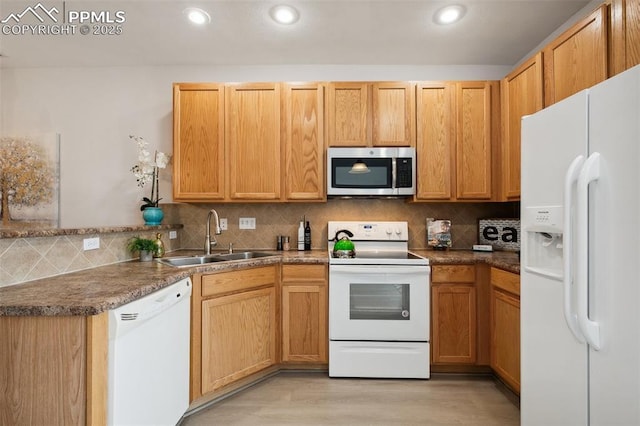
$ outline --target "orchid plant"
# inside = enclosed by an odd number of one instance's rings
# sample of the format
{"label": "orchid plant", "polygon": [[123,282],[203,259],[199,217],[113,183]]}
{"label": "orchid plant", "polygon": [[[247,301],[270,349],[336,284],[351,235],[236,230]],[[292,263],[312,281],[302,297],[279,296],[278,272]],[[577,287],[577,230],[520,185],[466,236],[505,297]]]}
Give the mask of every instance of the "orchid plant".
{"label": "orchid plant", "polygon": [[151,181],[151,193],[150,197],[143,197],[142,200],[144,203],[139,210],[144,210],[149,207],[157,207],[160,200],[159,195],[159,169],[166,168],[170,160],[170,155],[155,150],[153,157],[147,148],[148,142],[140,136],[130,135],[129,138],[136,142],[138,149],[138,163],[133,166],[131,170],[136,178],[139,187],[143,187]]}

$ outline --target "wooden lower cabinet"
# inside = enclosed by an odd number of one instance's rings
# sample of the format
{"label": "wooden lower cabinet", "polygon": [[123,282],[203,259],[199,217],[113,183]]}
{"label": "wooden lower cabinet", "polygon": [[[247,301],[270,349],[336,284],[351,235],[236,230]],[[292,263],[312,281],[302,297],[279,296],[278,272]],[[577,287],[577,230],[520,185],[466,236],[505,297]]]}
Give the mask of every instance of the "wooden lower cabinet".
{"label": "wooden lower cabinet", "polygon": [[282,363],[326,364],[328,360],[328,342],[327,265],[282,265]]}
{"label": "wooden lower cabinet", "polygon": [[519,275],[492,268],[491,273],[491,367],[500,378],[519,395],[520,389],[520,284]]}
{"label": "wooden lower cabinet", "polygon": [[0,317],[0,425],[105,425],[107,421],[107,381],[108,317],[106,312],[96,316],[36,316]]}
{"label": "wooden lower cabinet", "polygon": [[431,327],[432,331],[431,360],[433,364],[443,363],[448,364],[475,364],[477,347],[476,334],[476,306],[475,265],[452,265],[448,266],[432,266],[432,322]]}
{"label": "wooden lower cabinet", "polygon": [[214,391],[277,363],[276,343],[278,323],[276,313],[276,290],[279,280],[278,266],[272,265],[243,270],[204,275],[194,275],[194,293],[192,297],[192,349],[191,400]]}

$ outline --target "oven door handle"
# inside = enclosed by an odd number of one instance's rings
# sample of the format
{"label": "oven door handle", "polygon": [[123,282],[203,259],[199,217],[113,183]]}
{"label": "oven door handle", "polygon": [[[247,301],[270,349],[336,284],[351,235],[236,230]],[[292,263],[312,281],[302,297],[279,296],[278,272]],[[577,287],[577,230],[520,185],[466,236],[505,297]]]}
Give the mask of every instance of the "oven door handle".
{"label": "oven door handle", "polygon": [[415,266],[389,265],[329,265],[329,272],[338,272],[342,274],[366,274],[377,273],[402,274],[424,274],[425,272],[429,273],[429,266],[425,265]]}

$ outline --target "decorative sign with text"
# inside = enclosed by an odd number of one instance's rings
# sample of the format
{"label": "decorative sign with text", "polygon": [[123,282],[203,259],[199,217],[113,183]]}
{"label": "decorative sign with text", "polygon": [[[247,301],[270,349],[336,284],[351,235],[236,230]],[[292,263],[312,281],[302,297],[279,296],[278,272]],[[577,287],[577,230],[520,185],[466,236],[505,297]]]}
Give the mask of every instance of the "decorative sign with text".
{"label": "decorative sign with text", "polygon": [[520,219],[507,219],[493,218],[491,219],[480,219],[478,228],[479,232],[478,240],[479,244],[485,244],[493,246],[494,249],[513,250],[513,251],[520,250]]}

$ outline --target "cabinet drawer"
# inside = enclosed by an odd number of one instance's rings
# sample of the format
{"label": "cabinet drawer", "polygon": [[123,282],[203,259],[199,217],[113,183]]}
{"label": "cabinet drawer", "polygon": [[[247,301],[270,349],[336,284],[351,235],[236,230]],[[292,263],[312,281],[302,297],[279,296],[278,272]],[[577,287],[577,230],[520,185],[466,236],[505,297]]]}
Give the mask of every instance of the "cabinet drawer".
{"label": "cabinet drawer", "polygon": [[516,274],[492,267],[491,270],[491,284],[496,287],[518,296],[520,295],[520,276]]}
{"label": "cabinet drawer", "polygon": [[202,276],[202,297],[206,297],[218,295],[226,293],[235,292],[271,284],[275,284],[277,280],[277,273],[276,266],[269,266],[237,271],[233,271],[207,275]]}
{"label": "cabinet drawer", "polygon": [[432,267],[432,283],[450,283],[454,282],[467,283],[475,283],[475,265],[439,265]]}
{"label": "cabinet drawer", "polygon": [[282,265],[282,278],[283,284],[290,282],[313,281],[326,280],[327,269],[327,265]]}

